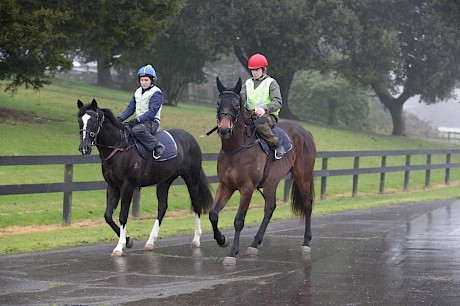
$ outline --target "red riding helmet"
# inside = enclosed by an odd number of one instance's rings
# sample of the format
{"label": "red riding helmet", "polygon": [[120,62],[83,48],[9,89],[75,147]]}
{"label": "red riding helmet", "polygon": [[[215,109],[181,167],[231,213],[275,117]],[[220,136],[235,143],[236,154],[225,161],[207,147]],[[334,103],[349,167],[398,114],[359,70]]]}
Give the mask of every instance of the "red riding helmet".
{"label": "red riding helmet", "polygon": [[263,68],[268,66],[268,62],[264,55],[257,53],[256,53],[249,58],[248,63],[248,68],[250,69],[254,69]]}

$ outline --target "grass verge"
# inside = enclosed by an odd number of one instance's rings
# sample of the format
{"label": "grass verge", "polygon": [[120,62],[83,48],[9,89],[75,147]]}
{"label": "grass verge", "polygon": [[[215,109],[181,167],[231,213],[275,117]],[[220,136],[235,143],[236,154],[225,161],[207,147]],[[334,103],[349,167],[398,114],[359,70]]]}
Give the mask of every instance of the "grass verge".
{"label": "grass verge", "polygon": [[[0,230],[0,255],[25,253],[69,247],[111,242],[116,245],[117,237],[101,216],[101,220],[84,221],[65,227],[58,225],[15,227],[4,228]],[[314,234],[314,217],[345,211],[369,209],[379,207],[387,207],[407,203],[420,202],[422,206],[424,202],[443,200],[458,199],[460,194],[460,186],[457,184],[445,187],[437,187],[427,190],[414,190],[409,192],[378,195],[364,195],[353,198],[336,198],[316,202],[313,212],[313,236]],[[194,222],[194,216],[187,211],[176,211],[167,213],[160,230],[160,239],[177,235],[190,235],[190,242],[193,238]],[[128,223],[128,235],[137,240],[146,240],[154,223],[154,215],[137,219],[130,219]],[[263,216],[263,206],[259,204],[252,204],[246,218],[245,226],[259,226]],[[228,207],[221,212],[219,219],[219,226],[223,229],[233,227],[233,221],[236,211],[236,207]],[[294,218],[289,204],[280,202],[272,218],[272,222]],[[204,233],[209,233],[213,230],[206,214],[201,219]]]}

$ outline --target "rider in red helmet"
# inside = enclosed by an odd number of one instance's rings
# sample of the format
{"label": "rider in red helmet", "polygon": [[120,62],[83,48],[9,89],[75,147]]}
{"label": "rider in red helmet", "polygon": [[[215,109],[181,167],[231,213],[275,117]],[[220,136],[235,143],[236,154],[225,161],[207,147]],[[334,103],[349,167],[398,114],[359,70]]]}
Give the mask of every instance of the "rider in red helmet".
{"label": "rider in red helmet", "polygon": [[276,80],[271,77],[267,74],[268,61],[264,55],[258,53],[251,56],[248,61],[248,67],[251,71],[252,77],[247,80],[242,90],[241,95],[244,100],[248,116],[253,119],[258,134],[266,140],[270,147],[274,149],[275,155],[275,159],[281,159],[286,152],[280,143],[278,137],[273,133],[272,129],[278,121],[278,115],[282,105],[282,99],[279,85]]}
{"label": "rider in red helmet", "polygon": [[163,96],[161,91],[155,84],[157,78],[155,69],[151,65],[147,65],[140,68],[137,74],[137,76],[140,86],[134,93],[125,110],[118,117],[122,122],[135,113],[135,117],[126,123],[131,128],[131,132],[148,150],[153,151],[153,159],[159,159],[165,148],[164,145],[160,143],[154,135],[160,127],[160,118],[163,101]]}

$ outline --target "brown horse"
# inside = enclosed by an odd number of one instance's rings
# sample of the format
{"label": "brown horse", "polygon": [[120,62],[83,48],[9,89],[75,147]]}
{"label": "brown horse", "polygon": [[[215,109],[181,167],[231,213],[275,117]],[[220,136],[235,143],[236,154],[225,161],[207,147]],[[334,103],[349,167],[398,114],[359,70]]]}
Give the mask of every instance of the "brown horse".
{"label": "brown horse", "polygon": [[221,247],[228,247],[229,241],[218,229],[218,215],[236,190],[240,191],[240,205],[234,220],[235,235],[232,247],[228,256],[224,258],[223,265],[236,265],[236,256],[239,252],[240,234],[244,226],[245,217],[253,194],[256,189],[263,188],[263,196],[265,200],[264,217],[260,227],[251,245],[247,250],[246,255],[257,255],[258,247],[261,243],[269,222],[276,207],[276,190],[280,181],[290,172],[292,179],[291,199],[293,212],[305,219],[304,241],[301,250],[303,254],[310,254],[311,226],[311,215],[314,198],[313,174],[316,155],[316,147],[312,135],[305,129],[295,122],[285,121],[279,123],[279,127],[286,132],[292,143],[292,149],[287,152],[281,160],[274,160],[273,152],[265,153],[257,139],[252,121],[247,118],[240,94],[242,84],[240,78],[234,88],[225,88],[217,77],[217,86],[220,94],[217,109],[217,128],[222,144],[217,163],[219,182],[214,202],[209,213],[209,217],[213,228],[214,238]]}

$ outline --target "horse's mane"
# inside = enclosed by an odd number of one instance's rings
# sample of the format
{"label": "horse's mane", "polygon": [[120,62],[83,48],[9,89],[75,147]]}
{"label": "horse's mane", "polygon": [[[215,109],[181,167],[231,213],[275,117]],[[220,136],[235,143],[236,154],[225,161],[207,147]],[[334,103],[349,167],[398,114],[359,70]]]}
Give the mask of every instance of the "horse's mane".
{"label": "horse's mane", "polygon": [[103,112],[106,120],[110,121],[112,124],[120,129],[123,129],[123,127],[120,121],[113,113],[110,109],[104,108],[100,110],[104,111]]}
{"label": "horse's mane", "polygon": [[[97,109],[103,112],[105,120],[108,120],[111,124],[120,129],[123,129],[123,126],[119,119],[115,116],[111,110],[106,108],[98,108],[97,106]],[[78,117],[79,117],[83,116],[86,111],[90,110],[97,111],[93,107],[92,103],[87,103],[89,104],[85,104],[79,109],[78,113]]]}

